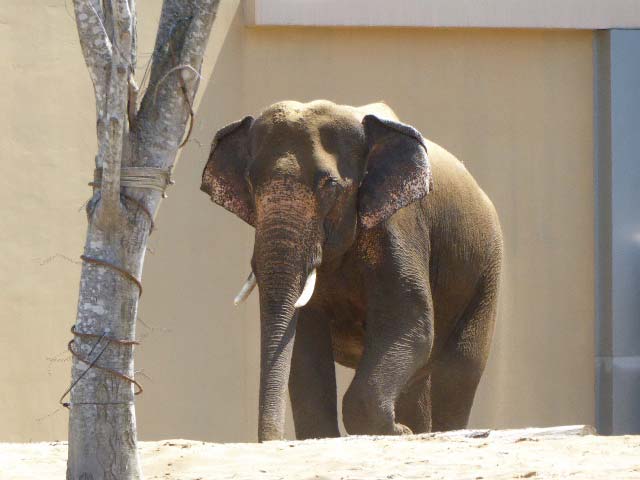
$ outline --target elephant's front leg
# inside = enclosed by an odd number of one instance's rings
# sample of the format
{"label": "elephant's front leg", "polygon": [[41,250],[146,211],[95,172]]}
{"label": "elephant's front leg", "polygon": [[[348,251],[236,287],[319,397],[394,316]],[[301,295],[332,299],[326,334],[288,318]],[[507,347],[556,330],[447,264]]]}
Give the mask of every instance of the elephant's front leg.
{"label": "elephant's front leg", "polygon": [[[367,317],[364,352],[354,378],[343,399],[343,417],[346,430],[350,434],[385,435],[412,434],[411,429],[397,421],[395,409],[398,398],[409,381],[419,369],[425,365],[429,357],[433,342],[433,311],[430,292],[427,287],[398,284],[394,285],[387,282],[371,290],[370,301]],[[420,408],[416,401],[415,409]]]}
{"label": "elephant's front leg", "polygon": [[300,310],[292,358],[291,371],[289,381],[289,390],[297,439],[340,437],[337,418],[336,383],[335,370],[329,326],[329,319],[313,306],[308,306]]}

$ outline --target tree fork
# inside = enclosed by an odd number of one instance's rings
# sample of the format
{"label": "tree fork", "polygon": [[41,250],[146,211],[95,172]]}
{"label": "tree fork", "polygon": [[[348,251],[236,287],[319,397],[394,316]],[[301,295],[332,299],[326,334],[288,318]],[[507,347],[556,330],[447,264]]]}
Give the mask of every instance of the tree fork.
{"label": "tree fork", "polygon": [[148,238],[164,190],[126,173],[133,167],[152,167],[145,171],[156,180],[167,178],[166,172],[173,167],[187,123],[192,113],[192,105],[198,86],[202,60],[219,0],[164,0],[152,61],[149,86],[137,108],[138,90],[133,77],[137,59],[136,17],[135,0],[73,0],[81,49],[94,87],[96,105],[97,151],[95,167],[100,170],[88,208],[88,226],[83,258],[75,332],[70,348],[74,352],[70,395],[69,446],[67,480],[136,480],[142,478],[136,447],[137,440],[134,401],[134,364],[135,324],[139,297],[141,293],[140,282]]}

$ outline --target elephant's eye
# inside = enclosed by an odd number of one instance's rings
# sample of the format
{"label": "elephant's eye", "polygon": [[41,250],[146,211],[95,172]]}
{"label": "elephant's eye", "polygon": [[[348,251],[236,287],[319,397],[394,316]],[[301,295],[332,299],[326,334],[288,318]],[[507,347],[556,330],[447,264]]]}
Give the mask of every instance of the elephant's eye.
{"label": "elephant's eye", "polygon": [[339,181],[336,179],[332,177],[330,177],[326,180],[325,184],[327,187],[332,188],[339,186]]}
{"label": "elephant's eye", "polygon": [[329,175],[323,175],[318,179],[317,184],[320,189],[334,189],[339,186],[339,180]]}

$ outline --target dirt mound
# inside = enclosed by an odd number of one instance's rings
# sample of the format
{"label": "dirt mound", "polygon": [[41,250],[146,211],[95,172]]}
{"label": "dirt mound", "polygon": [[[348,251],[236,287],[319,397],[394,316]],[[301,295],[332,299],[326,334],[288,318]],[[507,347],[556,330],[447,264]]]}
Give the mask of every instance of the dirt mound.
{"label": "dirt mound", "polygon": [[[271,442],[263,444],[220,444],[183,440],[173,440],[139,443],[145,479],[203,480],[207,479],[294,480],[334,480],[471,479],[475,480],[527,478],[536,479],[640,479],[640,436],[603,437],[595,435],[590,427],[577,427],[493,431],[487,430],[464,431],[399,437],[352,437],[294,442]],[[0,480],[21,480],[65,478],[66,443],[60,443],[0,444]]]}

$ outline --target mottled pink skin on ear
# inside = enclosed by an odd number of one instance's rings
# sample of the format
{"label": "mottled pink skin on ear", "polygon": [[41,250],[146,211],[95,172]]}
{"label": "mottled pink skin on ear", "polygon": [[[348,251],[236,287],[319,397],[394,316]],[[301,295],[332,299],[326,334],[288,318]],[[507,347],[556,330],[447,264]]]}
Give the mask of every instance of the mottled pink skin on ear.
{"label": "mottled pink skin on ear", "polygon": [[422,198],[428,194],[430,190],[430,168],[424,169],[416,169],[416,171],[409,173],[404,178],[396,178],[389,181],[389,188],[385,196],[386,200],[381,205],[376,208],[361,208],[360,221],[364,228],[372,228],[383,220],[389,217],[400,209]]}
{"label": "mottled pink skin on ear", "polygon": [[400,209],[422,198],[428,194],[432,186],[431,171],[424,140],[419,132],[412,127],[390,120],[382,119],[369,115],[363,119],[369,150],[367,161],[367,171],[360,188],[359,199],[359,216],[361,225],[365,228],[371,228],[392,215]]}
{"label": "mottled pink skin on ear", "polygon": [[231,124],[218,131],[213,141],[209,158],[202,175],[201,190],[210,195],[212,201],[223,207],[251,225],[255,224],[252,202],[244,176],[249,157],[248,148],[248,131],[253,121],[253,117],[246,117],[242,120]]}
{"label": "mottled pink skin on ear", "polygon": [[247,206],[247,201],[240,198],[234,185],[227,182],[222,177],[211,176],[208,182],[202,184],[200,189],[211,196],[212,201],[223,207],[229,211],[235,214],[244,221],[251,225],[255,225],[253,211]]}

